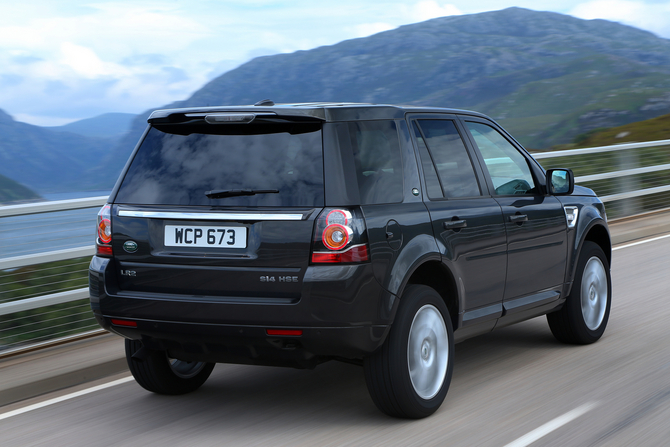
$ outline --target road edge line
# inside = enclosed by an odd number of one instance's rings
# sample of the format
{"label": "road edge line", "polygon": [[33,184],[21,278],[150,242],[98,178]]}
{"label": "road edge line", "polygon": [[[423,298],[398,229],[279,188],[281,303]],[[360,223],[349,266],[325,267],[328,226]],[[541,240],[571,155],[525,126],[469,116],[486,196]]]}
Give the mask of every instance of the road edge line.
{"label": "road edge line", "polygon": [[115,386],[132,381],[134,377],[130,376],[125,378],[119,379],[105,384],[99,385],[62,396],[14,410],[1,414],[0,415],[0,420],[2,420],[38,409],[42,408],[78,397],[84,395]]}
{"label": "road edge line", "polygon": [[584,414],[599,405],[595,402],[591,402],[581,406],[565,414],[554,419],[532,431],[510,443],[505,445],[504,447],[526,447],[543,437]]}
{"label": "road edge line", "polygon": [[626,244],[617,246],[613,248],[612,247],[612,251],[616,251],[617,250],[634,246],[639,245],[650,242],[652,242],[670,237],[670,233],[665,235],[656,237]]}

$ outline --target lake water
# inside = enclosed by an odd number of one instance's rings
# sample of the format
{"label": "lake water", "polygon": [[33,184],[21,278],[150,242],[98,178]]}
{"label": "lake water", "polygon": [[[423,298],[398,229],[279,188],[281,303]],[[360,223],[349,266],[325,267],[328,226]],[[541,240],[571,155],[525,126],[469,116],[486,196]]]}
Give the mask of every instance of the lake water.
{"label": "lake water", "polygon": [[[0,218],[0,258],[11,257],[48,251],[85,246],[94,244],[95,238],[97,215],[100,207],[93,208],[20,216],[16,216]],[[44,198],[50,201],[71,199],[109,195],[110,191],[95,191],[47,194],[41,194]]]}

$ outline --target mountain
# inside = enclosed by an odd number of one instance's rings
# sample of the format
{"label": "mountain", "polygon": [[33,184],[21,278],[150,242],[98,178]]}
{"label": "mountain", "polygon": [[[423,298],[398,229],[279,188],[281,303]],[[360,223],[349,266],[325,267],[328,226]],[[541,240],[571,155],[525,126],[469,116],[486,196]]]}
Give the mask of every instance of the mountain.
{"label": "mountain", "polygon": [[[0,110],[0,174],[40,192],[55,192],[110,189],[118,172],[100,175],[99,170],[100,163],[117,144],[117,139],[87,137],[68,132],[53,131],[46,128],[15,121],[11,116]],[[127,153],[121,156],[127,157]]]}
{"label": "mountain", "polygon": [[41,197],[33,191],[18,183],[4,176],[0,175],[0,204],[5,204],[9,202],[19,202],[39,199]]}
{"label": "mountain", "polygon": [[49,130],[58,131],[69,132],[89,137],[122,137],[129,129],[133,120],[136,116],[135,114],[121,113],[107,113],[92,118],[84,119],[61,126],[52,127],[48,127]]}
{"label": "mountain", "polygon": [[495,117],[526,146],[541,148],[568,142],[575,136],[597,127],[620,125],[670,112],[670,41],[641,30],[604,20],[583,20],[561,14],[510,8],[505,10],[469,15],[445,17],[405,26],[368,37],[305,51],[257,58],[211,81],[188,99],[170,106],[251,104],[268,97],[276,102],[343,101],[439,106],[473,109]]}
{"label": "mountain", "polygon": [[[599,128],[618,126],[670,113],[670,41],[638,29],[602,20],[583,20],[561,14],[510,8],[503,10],[470,15],[445,17],[405,26],[368,37],[294,53],[259,57],[212,80],[189,98],[163,107],[251,104],[268,97],[276,102],[343,101],[438,106],[477,110],[495,118],[529,149],[544,149],[571,142],[575,137]],[[93,131],[94,137],[16,123],[8,115],[0,113],[0,173],[41,192],[111,188],[145,128],[149,111],[134,118],[128,132],[122,137],[98,138],[104,133],[100,129]],[[76,126],[68,130],[85,132]]]}

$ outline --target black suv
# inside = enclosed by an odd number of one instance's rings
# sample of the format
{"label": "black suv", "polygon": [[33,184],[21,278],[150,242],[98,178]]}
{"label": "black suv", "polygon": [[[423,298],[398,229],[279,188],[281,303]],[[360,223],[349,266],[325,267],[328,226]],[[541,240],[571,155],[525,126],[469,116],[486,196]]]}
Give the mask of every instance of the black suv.
{"label": "black suv", "polygon": [[576,186],[570,169],[544,170],[517,142],[492,120],[475,112],[448,109],[324,103],[280,105],[265,100],[255,106],[190,108],[155,111],[98,219],[97,253],[90,265],[90,301],[100,326],[125,338],[128,365],[138,384],[155,393],[178,394],[195,390],[205,382],[216,362],[310,368],[330,359],[362,363],[372,400],[385,414],[416,419],[432,414],[443,402],[452,376],[455,342],[546,313],[552,333],[562,342],[584,344],[598,341],[605,329],[611,305],[611,245],[604,206],[591,190]]}

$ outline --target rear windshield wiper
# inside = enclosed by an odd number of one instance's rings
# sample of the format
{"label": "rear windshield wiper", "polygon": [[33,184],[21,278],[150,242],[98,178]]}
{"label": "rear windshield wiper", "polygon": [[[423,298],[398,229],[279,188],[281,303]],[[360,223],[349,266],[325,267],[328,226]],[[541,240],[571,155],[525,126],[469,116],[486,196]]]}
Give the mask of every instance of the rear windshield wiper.
{"label": "rear windshield wiper", "polygon": [[213,199],[242,196],[250,196],[258,194],[264,194],[279,193],[279,190],[274,189],[272,190],[213,190],[205,192],[205,194],[208,198]]}

